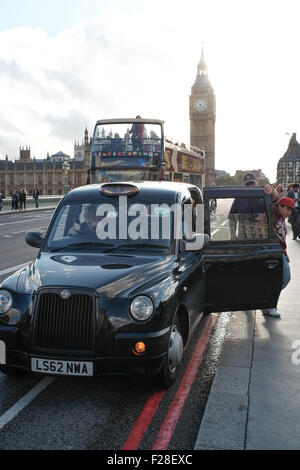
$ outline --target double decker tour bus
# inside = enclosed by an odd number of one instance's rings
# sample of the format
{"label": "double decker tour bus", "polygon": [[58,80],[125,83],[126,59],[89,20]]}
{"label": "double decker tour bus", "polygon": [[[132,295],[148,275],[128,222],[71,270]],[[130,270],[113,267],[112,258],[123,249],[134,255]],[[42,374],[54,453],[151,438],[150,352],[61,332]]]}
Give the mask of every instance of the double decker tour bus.
{"label": "double decker tour bus", "polygon": [[114,119],[97,121],[92,140],[88,183],[118,182],[127,180],[134,181],[156,181],[160,180],[175,181],[190,183],[202,188],[204,184],[204,150],[199,149],[166,139],[164,133],[164,122],[160,120],[139,118],[129,119]]}

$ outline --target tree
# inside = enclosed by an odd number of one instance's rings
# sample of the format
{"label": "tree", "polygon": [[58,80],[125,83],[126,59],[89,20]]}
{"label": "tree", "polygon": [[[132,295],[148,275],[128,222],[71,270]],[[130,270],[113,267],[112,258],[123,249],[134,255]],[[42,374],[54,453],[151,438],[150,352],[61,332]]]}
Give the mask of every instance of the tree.
{"label": "tree", "polygon": [[240,183],[238,179],[229,175],[224,175],[217,178],[216,179],[216,185],[219,186],[231,186],[240,185]]}

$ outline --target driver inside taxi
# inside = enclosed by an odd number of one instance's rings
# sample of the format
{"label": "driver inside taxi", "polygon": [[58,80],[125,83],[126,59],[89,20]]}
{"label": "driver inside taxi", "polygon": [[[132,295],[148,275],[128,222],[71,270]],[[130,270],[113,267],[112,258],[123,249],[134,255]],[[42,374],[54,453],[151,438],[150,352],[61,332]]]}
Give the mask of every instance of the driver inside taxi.
{"label": "driver inside taxi", "polygon": [[96,215],[97,207],[96,205],[90,205],[85,208],[84,213],[84,222],[80,224],[76,224],[69,230],[68,235],[69,236],[85,235],[86,234],[92,235],[96,234],[96,229],[98,222],[104,218],[103,216],[98,216]]}

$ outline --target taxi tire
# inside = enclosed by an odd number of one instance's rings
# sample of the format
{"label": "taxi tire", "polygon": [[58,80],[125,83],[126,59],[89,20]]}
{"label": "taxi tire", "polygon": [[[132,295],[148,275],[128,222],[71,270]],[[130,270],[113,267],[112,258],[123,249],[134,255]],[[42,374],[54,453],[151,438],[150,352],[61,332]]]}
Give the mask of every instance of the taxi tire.
{"label": "taxi tire", "polygon": [[[169,388],[175,381],[177,377],[179,367],[182,360],[183,350],[183,340],[178,315],[176,314],[173,321],[170,331],[168,342],[168,350],[164,360],[162,368],[158,376],[159,381],[161,385],[165,388]],[[176,351],[173,349],[176,348]]]}
{"label": "taxi tire", "polygon": [[28,375],[28,372],[24,370],[15,368],[9,366],[1,365],[0,368],[0,372],[8,376],[11,376],[20,377]]}

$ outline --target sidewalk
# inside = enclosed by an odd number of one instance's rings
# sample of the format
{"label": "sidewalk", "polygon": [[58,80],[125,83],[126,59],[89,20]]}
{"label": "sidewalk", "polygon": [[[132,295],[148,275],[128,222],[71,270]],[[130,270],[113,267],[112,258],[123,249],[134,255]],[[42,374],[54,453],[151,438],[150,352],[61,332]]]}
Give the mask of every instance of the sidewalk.
{"label": "sidewalk", "polygon": [[282,315],[281,319],[264,317],[260,311],[234,312],[230,321],[229,330],[224,342],[223,348],[194,450],[231,450],[259,450],[291,450],[300,449],[300,293],[300,240],[294,242],[289,232],[288,239],[288,251],[291,262],[292,280],[279,298],[278,310]]}

